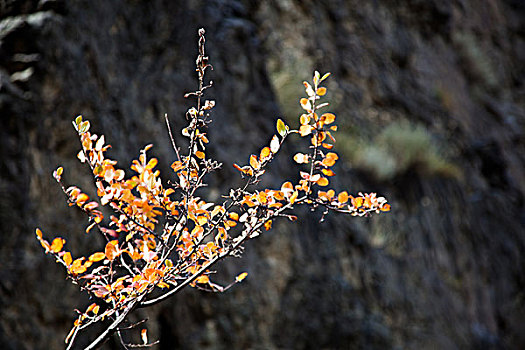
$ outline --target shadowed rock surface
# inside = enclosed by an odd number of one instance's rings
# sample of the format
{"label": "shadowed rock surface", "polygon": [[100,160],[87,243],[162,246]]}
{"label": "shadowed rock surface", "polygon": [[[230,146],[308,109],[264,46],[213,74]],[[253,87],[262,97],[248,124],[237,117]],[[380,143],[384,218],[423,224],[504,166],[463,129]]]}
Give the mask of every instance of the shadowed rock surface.
{"label": "shadowed rock surface", "polygon": [[[230,164],[244,160],[271,138],[278,115],[296,127],[303,80],[310,79],[314,69],[331,72],[328,95],[339,121],[337,150],[341,159],[335,188],[378,192],[390,199],[393,211],[370,219],[333,215],[320,225],[320,215],[301,215],[299,224],[280,222],[272,231],[247,244],[244,258],[220,264],[218,278],[227,281],[243,270],[251,273],[247,281],[223,294],[207,294],[191,288],[167,302],[136,314],[136,319],[147,316],[150,339],[160,339],[159,349],[281,349],[354,348],[377,349],[512,349],[525,348],[525,214],[524,205],[525,183],[525,7],[521,1],[430,0],[378,1],[0,1],[0,236],[0,342],[5,349],[60,349],[75,317],[73,310],[90,302],[66,280],[64,270],[43,253],[33,233],[37,225],[49,235],[59,235],[67,239],[69,250],[87,253],[104,242],[92,233],[86,236],[84,215],[69,207],[50,173],[60,164],[65,168],[64,180],[94,194],[88,170],[75,159],[79,144],[70,122],[78,113],[91,120],[92,128],[112,145],[111,155],[126,168],[144,145],[151,143],[166,177],[173,155],[162,116],[167,112],[177,131],[183,124],[185,110],[193,103],[182,96],[197,87],[194,71],[197,28],[207,29],[207,52],[215,69],[207,77],[215,82],[207,97],[217,101],[210,133],[213,155],[226,165],[209,186],[229,187],[240,181]],[[271,170],[274,184],[296,173],[282,158]],[[119,348],[113,340],[105,348]],[[293,153],[294,144],[284,150]]]}

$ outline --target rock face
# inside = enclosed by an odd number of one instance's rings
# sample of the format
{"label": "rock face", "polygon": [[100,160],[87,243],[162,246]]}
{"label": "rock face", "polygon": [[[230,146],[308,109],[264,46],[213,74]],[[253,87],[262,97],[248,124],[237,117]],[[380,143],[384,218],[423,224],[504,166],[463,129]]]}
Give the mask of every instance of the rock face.
{"label": "rock face", "polygon": [[[339,166],[337,188],[378,192],[388,197],[394,208],[390,214],[367,219],[333,216],[319,224],[319,215],[303,214],[299,225],[278,223],[273,231],[248,244],[244,258],[220,265],[218,277],[226,281],[241,271],[251,272],[247,281],[224,294],[206,294],[192,289],[150,310],[141,311],[137,318],[148,316],[150,337],[161,339],[160,349],[187,348],[371,348],[515,349],[525,347],[524,302],[525,276],[525,135],[525,7],[521,1],[428,0],[378,1],[48,1],[0,1],[0,159],[0,342],[5,349],[60,349],[74,317],[72,310],[90,303],[64,278],[64,271],[42,252],[32,233],[38,224],[47,234],[65,236],[72,251],[90,251],[90,245],[102,244],[95,234],[85,235],[82,214],[68,208],[50,174],[57,165],[65,166],[65,181],[93,191],[88,172],[75,159],[78,146],[70,121],[82,113],[113,147],[111,156],[128,165],[144,145],[151,143],[165,175],[173,155],[162,118],[167,112],[178,130],[191,103],[182,96],[195,88],[194,67],[197,27],[207,29],[207,50],[215,70],[207,77],[215,82],[209,97],[218,101],[210,134],[215,155],[226,167],[210,184],[222,188],[240,181],[228,164],[246,158],[271,137],[275,120],[281,113],[293,126],[302,80],[309,78],[313,69],[332,72],[328,94],[339,120],[338,152],[344,160]],[[270,181],[279,181],[297,171],[278,162]]]}

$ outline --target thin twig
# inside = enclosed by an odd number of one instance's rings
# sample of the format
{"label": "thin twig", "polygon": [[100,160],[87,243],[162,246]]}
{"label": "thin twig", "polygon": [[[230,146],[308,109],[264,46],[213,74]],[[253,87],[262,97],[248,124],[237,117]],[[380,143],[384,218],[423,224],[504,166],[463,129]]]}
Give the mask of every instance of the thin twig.
{"label": "thin twig", "polygon": [[172,133],[172,130],[169,121],[167,113],[165,115],[165,119],[169,135],[172,145],[173,148],[177,156],[177,158],[179,161],[181,160],[178,148],[176,145],[176,143]]}

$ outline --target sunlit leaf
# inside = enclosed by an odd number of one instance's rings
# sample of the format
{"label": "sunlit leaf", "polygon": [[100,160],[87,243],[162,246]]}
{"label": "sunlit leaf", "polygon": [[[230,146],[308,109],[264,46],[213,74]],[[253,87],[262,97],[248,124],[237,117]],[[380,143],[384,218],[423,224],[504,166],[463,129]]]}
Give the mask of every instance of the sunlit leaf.
{"label": "sunlit leaf", "polygon": [[183,163],[180,161],[176,161],[171,165],[171,169],[172,168],[174,172],[176,172],[184,167]]}
{"label": "sunlit leaf", "polygon": [[330,124],[334,122],[336,118],[336,116],[332,113],[324,113],[321,117],[321,121],[325,124]]}
{"label": "sunlit leaf", "polygon": [[325,79],[329,77],[331,73],[329,72],[328,72],[324,74],[319,81],[320,82],[324,81]]}
{"label": "sunlit leaf", "polygon": [[304,98],[303,97],[300,101],[301,106],[304,110],[309,111],[311,111],[312,107],[310,101],[308,99]]}
{"label": "sunlit leaf", "polygon": [[259,159],[262,161],[270,156],[271,152],[270,148],[269,147],[265,147],[261,150]]}
{"label": "sunlit leaf", "polygon": [[280,144],[277,136],[275,135],[274,135],[270,143],[270,149],[273,154],[277,153],[280,147]]}
{"label": "sunlit leaf", "polygon": [[106,244],[105,251],[105,255],[107,259],[111,261],[115,259],[118,255],[118,251],[116,245],[117,247],[118,241],[116,240],[112,240]]}
{"label": "sunlit leaf", "polygon": [[295,204],[294,203],[296,200],[298,196],[298,191],[294,191],[289,200],[291,204]]}
{"label": "sunlit leaf", "polygon": [[58,237],[54,239],[51,244],[50,249],[52,252],[57,253],[61,251],[65,242],[66,241],[62,238]]}
{"label": "sunlit leaf", "polygon": [[280,119],[277,120],[277,125],[276,125],[278,133],[279,133],[281,137],[284,137],[286,135],[287,131],[285,123]]}
{"label": "sunlit leaf", "polygon": [[75,120],[75,124],[76,126],[80,125],[80,124],[82,121],[82,115],[78,115],[80,116],[77,116]]}
{"label": "sunlit leaf", "polygon": [[152,169],[158,164],[158,160],[155,158],[154,158],[150,159],[150,160],[146,166],[146,170],[147,169],[151,170]]}
{"label": "sunlit leaf", "polygon": [[62,258],[63,258],[64,261],[67,266],[71,265],[72,261],[72,257],[70,252],[65,252],[65,253]]}
{"label": "sunlit leaf", "polygon": [[305,154],[301,153],[297,153],[293,158],[296,162],[300,164],[304,164],[309,162],[309,156]]}
{"label": "sunlit leaf", "polygon": [[327,186],[329,184],[329,180],[327,178],[323,177],[322,176],[317,182],[316,181],[317,185],[322,186]]}
{"label": "sunlit leaf", "polygon": [[385,211],[386,212],[391,210],[391,206],[388,204],[384,204],[380,209],[381,211]]}
{"label": "sunlit leaf", "polygon": [[242,273],[237,276],[236,277],[236,282],[238,283],[244,280],[248,275],[248,273],[246,272],[244,272]]}
{"label": "sunlit leaf", "polygon": [[269,220],[265,222],[264,227],[266,231],[269,231],[271,229],[272,225],[272,220]]}
{"label": "sunlit leaf", "polygon": [[195,282],[201,284],[205,284],[209,282],[210,281],[208,276],[207,275],[203,275],[198,277],[195,279]]}
{"label": "sunlit leaf", "polygon": [[251,155],[250,158],[250,165],[254,170],[258,170],[260,168],[260,164],[258,160],[257,161],[257,156],[253,155]]}
{"label": "sunlit leaf", "polygon": [[106,257],[105,253],[99,252],[95,252],[97,253],[93,253],[89,258],[89,261],[93,262],[97,262],[102,260]]}
{"label": "sunlit leaf", "polygon": [[300,124],[302,125],[306,125],[310,123],[310,116],[306,114],[302,114],[300,117]]}
{"label": "sunlit leaf", "polygon": [[317,89],[316,94],[319,96],[324,96],[326,93],[327,89],[325,87],[321,87]]}
{"label": "sunlit leaf", "polygon": [[335,172],[330,169],[322,169],[321,171],[324,175],[329,176],[335,176]]}
{"label": "sunlit leaf", "polygon": [[102,150],[103,147],[105,142],[104,135],[102,135],[98,140],[96,143],[95,150],[98,151]]}
{"label": "sunlit leaf", "polygon": [[142,329],[141,332],[141,338],[143,342],[143,343],[145,346],[148,342],[147,329]]}
{"label": "sunlit leaf", "polygon": [[338,198],[338,202],[342,204],[346,203],[347,202],[349,197],[347,192],[346,191],[342,191],[344,192],[339,193]]}
{"label": "sunlit leaf", "polygon": [[307,124],[308,125],[301,125],[299,129],[299,132],[301,136],[306,136],[312,133],[313,128],[312,126]]}

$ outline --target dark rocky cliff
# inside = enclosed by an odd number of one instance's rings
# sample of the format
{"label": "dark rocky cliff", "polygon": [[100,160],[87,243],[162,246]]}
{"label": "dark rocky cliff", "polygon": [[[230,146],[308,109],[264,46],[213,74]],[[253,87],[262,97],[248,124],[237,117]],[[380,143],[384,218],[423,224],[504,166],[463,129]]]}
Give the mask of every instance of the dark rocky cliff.
{"label": "dark rocky cliff", "polygon": [[[71,325],[74,308],[89,303],[64,278],[64,271],[42,252],[32,232],[37,225],[47,232],[64,236],[73,251],[102,242],[84,234],[82,216],[67,206],[50,173],[59,164],[66,168],[66,181],[91,189],[87,171],[74,159],[78,145],[70,121],[80,113],[113,145],[112,156],[127,165],[142,146],[153,142],[165,174],[171,158],[169,142],[162,118],[167,112],[175,125],[180,125],[189,102],[181,96],[195,87],[194,68],[197,27],[207,28],[207,47],[215,69],[208,77],[216,83],[209,95],[218,101],[211,133],[215,156],[226,164],[246,157],[269,138],[277,115],[293,122],[303,79],[309,79],[313,70],[332,71],[329,96],[339,120],[338,152],[344,160],[337,168],[340,188],[379,192],[389,197],[394,210],[387,215],[366,219],[334,216],[321,225],[316,217],[302,216],[299,226],[282,222],[271,232],[248,244],[245,258],[221,265],[225,276],[248,270],[250,279],[224,294],[205,294],[191,289],[166,303],[146,311],[151,338],[160,338],[162,349],[226,348],[515,349],[525,347],[525,293],[525,170],[525,6],[522,1],[428,0],[376,1],[0,1],[0,155],[0,343],[7,349],[59,349]],[[236,182],[237,177],[227,165],[212,184],[222,186]],[[291,171],[278,163],[273,178],[280,179]]]}

